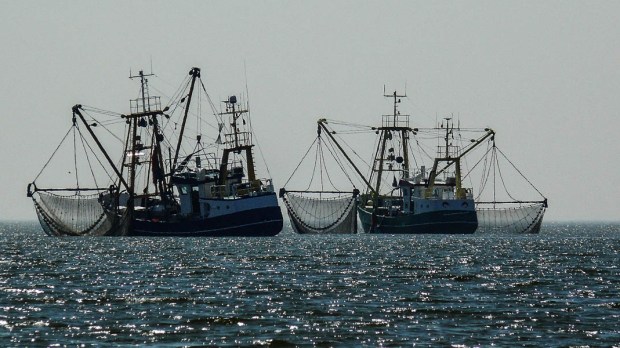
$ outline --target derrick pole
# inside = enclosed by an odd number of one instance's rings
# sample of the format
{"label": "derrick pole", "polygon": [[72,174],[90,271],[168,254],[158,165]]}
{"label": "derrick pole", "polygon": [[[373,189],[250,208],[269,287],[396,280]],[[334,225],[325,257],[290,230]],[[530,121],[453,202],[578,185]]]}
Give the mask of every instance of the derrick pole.
{"label": "derrick pole", "polygon": [[171,173],[175,172],[177,165],[178,158],[183,137],[185,127],[190,106],[196,79],[200,77],[200,68],[195,67],[190,70],[189,74],[192,78],[188,98],[185,110],[180,132],[178,141],[172,166],[171,169]]}
{"label": "derrick pole", "polygon": [[323,129],[347,160],[352,166],[356,172],[364,182],[371,191],[376,192],[372,186],[372,185],[365,177],[350,158],[325,125],[327,123],[326,119],[319,119],[317,122],[319,126]]}
{"label": "derrick pole", "polygon": [[114,163],[101,143],[98,138],[93,131],[91,127],[86,121],[80,110],[82,107],[82,105],[78,104],[72,107],[73,115],[77,115],[85,126],[92,137],[110,165],[119,178],[120,182],[124,185],[130,195],[133,196],[134,194],[132,187],[130,187],[124,179],[121,173]]}
{"label": "derrick pole", "polygon": [[[479,145],[485,140],[495,135],[495,132],[489,128],[485,128],[486,133],[477,140],[472,140],[472,142],[467,149],[457,156],[453,158],[448,156],[445,158],[435,158],[434,164],[429,176],[427,191],[427,194],[430,194],[434,185],[435,180],[439,174],[443,173],[447,169],[453,164],[455,164],[457,174],[459,178],[457,178],[457,184],[460,184],[460,160],[467,154]],[[447,162],[447,164],[442,168],[438,170],[439,164],[441,162]]]}

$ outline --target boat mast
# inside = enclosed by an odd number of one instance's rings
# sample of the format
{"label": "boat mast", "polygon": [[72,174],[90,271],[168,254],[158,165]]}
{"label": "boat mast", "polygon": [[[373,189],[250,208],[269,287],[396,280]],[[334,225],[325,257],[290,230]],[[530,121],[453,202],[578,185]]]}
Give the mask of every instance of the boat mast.
{"label": "boat mast", "polygon": [[237,101],[237,97],[233,95],[229,97],[227,101],[223,101],[227,106],[227,111],[219,114],[220,115],[231,115],[232,119],[231,125],[232,129],[232,134],[226,134],[227,138],[232,135],[232,141],[225,140],[225,148],[224,148],[220,165],[219,180],[219,185],[224,185],[228,174],[228,161],[231,151],[238,154],[245,150],[246,158],[246,164],[248,177],[248,181],[252,183],[256,181],[255,167],[253,158],[252,149],[253,146],[251,138],[251,132],[239,132],[237,125],[237,119],[243,114],[248,112],[248,109],[236,108]]}
{"label": "boat mast", "polygon": [[[392,137],[389,129],[385,128],[381,132],[381,141],[380,150],[378,149],[375,159],[375,163],[379,162],[379,167],[377,171],[377,178],[375,188],[374,190],[378,196],[379,193],[383,170],[383,166],[385,151],[386,144],[388,136]],[[374,169],[374,164],[373,167]]]}
{"label": "boat mast", "polygon": [[231,106],[232,110],[232,126],[234,137],[235,144],[235,148],[239,148],[238,133],[237,124],[236,122],[238,118],[241,114],[241,111],[238,115],[235,109],[236,101],[236,96],[232,96],[229,98],[229,102]]}
{"label": "boat mast", "polygon": [[147,111],[147,102],[146,93],[147,83],[146,77],[153,76],[153,74],[145,74],[141,69],[137,75],[130,75],[129,79],[140,78],[141,88],[141,96],[142,112],[138,112],[139,103],[136,103],[136,108],[135,112],[126,117],[130,118],[131,145],[131,161],[129,173],[130,184],[132,192],[135,192],[136,172],[136,168],[138,164],[138,154],[141,149],[139,148],[138,143],[139,138],[137,133],[138,119],[147,116],[148,118],[150,111],[150,103]]}
{"label": "boat mast", "polygon": [[[401,98],[407,97],[405,93],[401,95],[396,91],[390,94],[386,94],[384,88],[384,97],[389,98],[393,98],[393,115],[383,115],[382,127],[377,128],[381,133],[379,146],[376,153],[373,165],[373,172],[376,172],[377,177],[374,191],[378,194],[380,190],[383,173],[385,171],[384,167],[384,163],[386,159],[386,141],[392,139],[393,133],[391,132],[401,132],[403,157],[402,162],[402,176],[406,178],[409,174],[409,164],[407,148],[408,132],[413,130],[409,128],[408,115],[401,115],[398,109],[398,105],[401,101]],[[374,170],[376,162],[378,162],[379,168]],[[399,118],[403,116],[403,120]]]}
{"label": "boat mast", "polygon": [[162,198],[167,195],[163,194],[167,191],[165,190],[164,173],[164,167],[163,169],[164,162],[163,155],[161,149],[161,142],[164,138],[161,132],[158,121],[156,115],[152,115],[151,118],[153,125],[153,140],[155,144],[154,149],[154,153],[151,161],[153,176],[154,183],[156,183],[156,191],[158,190],[162,194]]}
{"label": "boat mast", "polygon": [[[141,138],[138,134],[138,127],[145,127],[150,123],[153,127],[153,132],[151,142],[151,151],[149,163],[155,189],[155,193],[149,193],[145,190],[143,198],[154,195],[160,195],[163,200],[168,200],[168,192],[165,188],[165,181],[163,155],[161,151],[161,143],[164,138],[161,131],[157,117],[164,114],[168,109],[160,110],[161,106],[159,102],[159,97],[150,97],[148,90],[148,77],[154,74],[146,74],[142,71],[139,71],[138,75],[130,75],[130,79],[140,78],[141,88],[141,98],[132,101],[132,113],[129,115],[122,115],[121,117],[128,119],[129,126],[126,153],[131,153],[131,162],[123,165],[129,167],[129,181],[133,192],[135,192],[136,178],[136,169],[139,164],[138,155],[145,147],[141,142]],[[153,100],[154,105],[150,104]]]}
{"label": "boat mast", "polygon": [[446,151],[445,156],[446,159],[450,158],[449,147],[450,146],[449,141],[450,134],[452,133],[453,129],[453,122],[451,126],[450,122],[452,118],[451,117],[448,117],[444,118],[446,121],[446,133],[444,138]]}
{"label": "boat mast", "polygon": [[129,169],[131,191],[135,193],[135,180],[136,178],[135,171],[137,164],[137,122],[138,122],[136,117],[130,119],[130,125],[132,134],[131,139],[131,163]]}

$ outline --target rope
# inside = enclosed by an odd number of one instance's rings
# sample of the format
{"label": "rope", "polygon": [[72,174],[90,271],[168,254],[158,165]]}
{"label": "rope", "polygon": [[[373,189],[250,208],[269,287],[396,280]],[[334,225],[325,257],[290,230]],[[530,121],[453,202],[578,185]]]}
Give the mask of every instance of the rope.
{"label": "rope", "polygon": [[489,162],[488,149],[483,158],[484,160],[484,164],[480,181],[480,188],[477,198],[476,196],[476,200],[480,199],[482,193],[486,187],[487,182],[490,175],[490,171],[491,165],[490,167]]}
{"label": "rope", "polygon": [[308,188],[307,186],[306,190],[309,190],[312,183],[313,182],[316,171],[317,159],[319,155],[320,142],[320,138],[319,136],[319,140],[317,143],[317,149],[315,152],[315,160],[311,178],[310,177],[310,181],[308,184]]}
{"label": "rope", "polygon": [[[105,130],[113,137],[119,141],[121,144],[123,140],[114,133],[107,127],[105,123],[101,122],[89,113],[87,111],[83,110],[83,114],[89,117],[98,125],[99,125]],[[120,118],[115,122],[110,124],[120,123],[124,123],[125,122],[122,118],[118,117]],[[119,113],[118,116],[121,116]]]}
{"label": "rope", "polygon": [[337,156],[338,152],[334,148],[335,144],[328,142],[329,146],[327,148],[331,155],[332,155],[336,162],[339,166],[346,177],[353,186],[355,186],[351,178],[348,174],[342,163],[345,162]]}
{"label": "rope", "polygon": [[301,160],[298,164],[293,172],[284,185],[284,187],[286,187],[291,179],[298,169],[303,162],[306,157],[310,151],[312,149],[318,138],[317,136],[304,155]]}
{"label": "rope", "polygon": [[[85,156],[88,163],[91,174],[96,187],[98,187],[97,181],[91,164],[89,156]],[[85,153],[86,153],[86,149],[85,140],[81,132],[79,132],[81,143]],[[77,169],[76,171],[76,176],[77,174]],[[90,144],[89,147],[90,149]],[[79,183],[78,186],[79,188]]]}
{"label": "rope", "polygon": [[[333,182],[325,164],[324,158],[323,147],[321,147],[321,159],[323,164],[321,167],[321,173],[323,173],[323,168],[329,181],[332,186],[335,190],[337,190],[336,186]],[[330,153],[345,175],[349,180],[352,183],[349,177],[339,160],[331,150],[328,146],[327,148],[328,152]],[[323,189],[323,187],[321,184],[321,189]]]}
{"label": "rope", "polygon": [[539,193],[541,197],[545,197],[522,173],[507,157],[499,148],[497,149],[502,155],[512,166],[528,183],[533,188]]}
{"label": "rope", "polygon": [[69,134],[73,128],[74,126],[72,125],[67,132],[50,157],[41,170],[37,175],[33,181],[34,182],[36,181],[45,169],[55,155],[58,150],[63,143],[66,139]]}
{"label": "rope", "polygon": [[[514,200],[516,200],[510,193],[507,188],[503,176],[499,163],[495,162],[497,163],[497,171],[499,174],[499,176],[505,191],[508,196],[509,197]],[[494,198],[495,200],[495,197]]]}
{"label": "rope", "polygon": [[216,108],[210,97],[210,96],[206,90],[206,88],[201,78],[199,78],[199,81],[205,94],[212,111],[215,116],[218,123],[222,123],[222,121],[221,116],[219,119],[218,116],[217,110]]}
{"label": "rope", "polygon": [[[488,152],[491,151],[492,148],[488,148],[487,150],[482,156],[474,165],[469,171],[469,172],[465,174],[462,178],[463,179],[467,178],[472,172],[482,161],[487,159]],[[486,164],[485,162],[485,166],[486,168]]]}

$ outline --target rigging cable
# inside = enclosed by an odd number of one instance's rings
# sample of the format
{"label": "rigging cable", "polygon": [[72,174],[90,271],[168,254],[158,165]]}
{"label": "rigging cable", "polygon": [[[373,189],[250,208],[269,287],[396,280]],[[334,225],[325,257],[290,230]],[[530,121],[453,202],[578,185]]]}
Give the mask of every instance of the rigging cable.
{"label": "rigging cable", "polygon": [[505,183],[501,169],[498,163],[497,168],[497,170],[499,174],[499,176],[505,191],[509,198],[513,199],[513,200],[517,201],[518,200],[514,198],[508,190]]}
{"label": "rigging cable", "polygon": [[486,171],[487,164],[488,154],[492,149],[493,148],[488,148],[485,152],[481,157],[474,165],[463,177],[463,179],[467,178],[480,163],[484,160],[485,160],[485,164],[484,167],[483,172]]}
{"label": "rigging cable", "polygon": [[[328,180],[332,186],[333,190],[337,190],[336,185],[335,186],[330,176],[328,170],[327,172],[327,167],[325,163],[324,158],[323,147],[321,147],[321,158],[322,160],[321,173],[323,173],[323,168],[325,168],[325,172]],[[339,165],[338,161],[334,156],[330,149],[329,150],[329,146],[327,149],[335,160]],[[321,188],[323,191],[323,184]]]}
{"label": "rigging cable", "polygon": [[[106,130],[106,131],[121,143],[124,141],[120,138],[120,137],[115,134],[107,127],[101,122],[96,119],[96,118],[86,111],[84,111],[84,114],[94,120],[97,125],[101,125],[102,128]],[[114,123],[109,123],[112,124],[119,123],[121,122],[116,122]]]}
{"label": "rigging cable", "polygon": [[257,147],[262,160],[269,178],[272,178],[269,167],[265,158],[264,153],[261,146],[260,147],[260,142],[253,128],[252,123],[251,113],[249,103],[249,92],[247,92],[247,81],[246,83],[246,92],[248,95],[247,107],[246,107],[248,115],[247,117],[249,125],[249,129],[251,130],[251,135],[256,141],[254,142]]}
{"label": "rigging cable", "polygon": [[304,190],[309,190],[312,183],[314,179],[315,173],[316,173],[317,159],[319,155],[320,144],[321,140],[319,135],[317,144],[317,148],[315,151],[315,158],[314,165],[311,178],[307,188]]}
{"label": "rigging cable", "polygon": [[[335,145],[330,142],[328,142],[329,146],[327,148],[330,153],[345,175],[351,184],[355,187],[355,185],[342,164],[344,162],[335,154],[339,153],[335,151],[334,147]],[[330,149],[329,145],[330,146],[332,147]]]}
{"label": "rigging cable", "polygon": [[543,198],[545,197],[522,173],[507,157],[502,151],[498,148],[499,153],[505,158],[518,173],[529,183],[531,187],[535,189]]}
{"label": "rigging cable", "polygon": [[318,138],[317,136],[304,155],[301,160],[298,164],[293,172],[288,179],[284,185],[284,187],[287,185],[302,163],[310,151],[312,149]]}
{"label": "rigging cable", "polygon": [[[97,183],[96,177],[93,170],[92,165],[90,161],[90,157],[86,155],[87,153],[86,145],[84,137],[82,133],[80,131],[79,133],[81,142],[89,168],[94,181],[95,187],[99,187]],[[94,157],[97,158],[97,156]],[[78,187],[79,189],[79,184]]]}
{"label": "rigging cable", "polygon": [[[479,161],[479,162],[483,160],[484,159],[483,165],[482,172],[479,185],[480,189],[477,197],[476,200],[480,199],[481,195],[484,190],[485,189],[489,174],[488,171],[490,167],[489,162],[489,157],[488,155],[489,147],[487,143],[487,150],[485,154]],[[474,167],[474,169],[477,165],[477,163]]]}

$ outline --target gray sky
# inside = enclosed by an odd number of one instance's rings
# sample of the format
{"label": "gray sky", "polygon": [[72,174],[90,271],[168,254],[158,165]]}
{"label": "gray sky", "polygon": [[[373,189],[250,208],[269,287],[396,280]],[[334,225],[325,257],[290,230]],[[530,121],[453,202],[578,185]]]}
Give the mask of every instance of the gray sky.
{"label": "gray sky", "polygon": [[382,96],[383,88],[403,90],[406,85],[409,102],[402,107],[419,127],[432,127],[436,117],[458,114],[463,125],[495,128],[499,146],[551,201],[546,220],[619,220],[620,174],[617,135],[620,123],[620,1],[173,1],[2,1],[0,14],[2,129],[0,152],[5,163],[0,174],[0,219],[36,219],[31,202],[25,195],[27,183],[35,177],[70,125],[70,107],[78,102],[120,112],[128,111],[128,100],[136,97],[138,87],[128,79],[129,70],[150,69],[174,85],[194,66],[202,67],[202,77],[218,98],[245,90],[246,71],[255,130],[277,188],[282,186],[315,136],[318,116],[375,125],[390,108]]}

